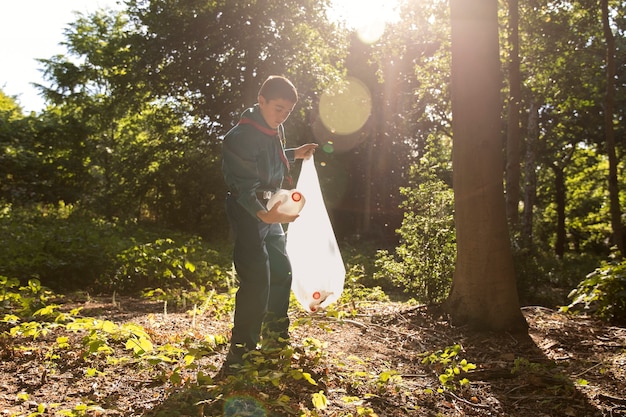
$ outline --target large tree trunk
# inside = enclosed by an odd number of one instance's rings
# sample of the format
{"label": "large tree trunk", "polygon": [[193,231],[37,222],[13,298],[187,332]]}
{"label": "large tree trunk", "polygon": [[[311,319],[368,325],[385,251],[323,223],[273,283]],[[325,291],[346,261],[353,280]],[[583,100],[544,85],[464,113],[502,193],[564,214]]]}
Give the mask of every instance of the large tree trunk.
{"label": "large tree trunk", "polygon": [[503,158],[501,146],[500,123],[501,119],[500,84],[501,79],[498,44],[497,0],[451,0],[452,35],[453,180],[455,200],[455,216],[457,235],[457,260],[452,289],[445,306],[453,322],[459,324],[466,324],[475,329],[499,331],[521,331],[527,329],[527,324],[520,310],[507,222],[502,175]]}
{"label": "large tree trunk", "polygon": [[605,139],[607,152],[609,163],[609,176],[608,180],[610,200],[611,221],[613,232],[613,242],[618,248],[622,257],[626,256],[626,246],[623,235],[621,220],[621,211],[619,197],[619,190],[617,168],[618,164],[615,147],[614,117],[615,99],[615,75],[616,71],[615,64],[615,40],[610,26],[608,8],[608,0],[601,0],[602,18],[605,40],[607,45],[606,58],[606,91],[604,103]]}
{"label": "large tree trunk", "polygon": [[520,143],[520,117],[521,83],[518,28],[519,22],[518,0],[509,0],[509,45],[510,49],[509,68],[509,95],[507,125],[506,160],[506,194],[507,216],[513,230],[517,230],[519,222],[520,180],[521,148]]}

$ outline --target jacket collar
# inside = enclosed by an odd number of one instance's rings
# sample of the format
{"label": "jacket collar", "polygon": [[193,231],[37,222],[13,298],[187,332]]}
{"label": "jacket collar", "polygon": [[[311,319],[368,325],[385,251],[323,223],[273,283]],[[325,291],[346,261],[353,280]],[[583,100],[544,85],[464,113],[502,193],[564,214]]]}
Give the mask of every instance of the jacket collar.
{"label": "jacket collar", "polygon": [[261,115],[258,105],[255,105],[254,107],[246,110],[242,115],[238,125],[248,124],[251,125],[263,133],[270,136],[278,136],[278,129],[273,129],[269,127]]}

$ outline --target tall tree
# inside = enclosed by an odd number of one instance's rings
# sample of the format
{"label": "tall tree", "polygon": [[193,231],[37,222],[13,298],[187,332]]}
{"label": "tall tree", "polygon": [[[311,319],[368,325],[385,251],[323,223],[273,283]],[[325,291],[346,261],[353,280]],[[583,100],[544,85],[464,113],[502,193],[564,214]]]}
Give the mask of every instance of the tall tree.
{"label": "tall tree", "polygon": [[[524,237],[534,236],[533,246],[546,250],[548,244],[553,246],[556,254],[564,254],[571,246],[570,219],[558,217],[568,213],[564,210],[576,190],[563,188],[563,184],[567,183],[571,162],[576,156],[570,154],[586,147],[594,147],[603,142],[601,108],[603,79],[602,59],[605,49],[602,43],[602,35],[594,5],[598,0],[575,0],[564,2],[557,0],[530,0],[520,3],[520,53],[524,78],[525,107],[529,109],[528,126],[527,156],[532,158],[525,161],[526,191],[532,193],[537,192],[536,197],[527,195],[528,203],[536,203],[535,217],[530,216],[533,207],[525,208],[524,227]],[[560,173],[551,170],[556,162]],[[530,228],[534,221],[534,231]]]}
{"label": "tall tree", "polygon": [[618,162],[615,149],[614,113],[615,105],[615,76],[616,72],[615,59],[615,41],[610,22],[608,0],[600,0],[602,21],[604,36],[606,44],[606,88],[604,102],[604,113],[605,143],[609,164],[608,187],[609,188],[613,242],[617,247],[622,257],[626,256],[626,242],[624,241],[619,194],[618,173]]}
{"label": "tall tree", "polygon": [[502,178],[501,119],[500,82],[501,78],[499,57],[497,0],[450,0],[452,38],[452,77],[453,181],[455,201],[455,216],[457,235],[457,259],[451,292],[446,302],[446,308],[454,322],[465,324],[478,329],[500,331],[526,331],[527,324],[520,310],[507,222]]}

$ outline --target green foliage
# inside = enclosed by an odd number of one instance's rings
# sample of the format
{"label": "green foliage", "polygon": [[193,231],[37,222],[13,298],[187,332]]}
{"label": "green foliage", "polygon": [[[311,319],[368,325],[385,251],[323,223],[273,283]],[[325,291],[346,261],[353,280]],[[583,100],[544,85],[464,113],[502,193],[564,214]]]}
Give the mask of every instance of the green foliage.
{"label": "green foliage", "polygon": [[169,238],[161,238],[151,242],[137,245],[123,251],[117,255],[117,264],[120,265],[113,278],[113,288],[122,292],[135,291],[148,288],[177,289],[188,289],[197,284],[210,284],[215,287],[224,289],[226,282],[222,269],[225,259],[217,252],[206,247],[200,238],[190,238],[183,245]]}
{"label": "green foliage", "polygon": [[586,277],[568,296],[572,301],[568,306],[562,307],[562,311],[569,311],[583,309],[600,318],[611,321],[626,322],[626,259],[619,262],[605,262],[594,271],[586,276]]}
{"label": "green foliage", "polygon": [[[131,322],[119,324],[109,320],[91,317],[77,317],[81,309],[75,309],[66,314],[57,310],[59,306],[45,302],[53,295],[50,291],[43,288],[34,280],[26,287],[19,287],[17,281],[0,277],[0,290],[3,296],[0,300],[0,314],[9,311],[0,322],[9,326],[6,334],[13,338],[29,338],[36,339],[40,336],[45,336],[53,330],[66,332],[65,334],[82,334],[80,346],[75,346],[75,339],[65,335],[56,337],[56,341],[48,345],[46,356],[46,366],[53,370],[62,359],[61,351],[80,350],[86,365],[85,376],[97,378],[101,372],[96,368],[102,366],[102,359],[112,366],[129,362],[141,362],[162,370],[159,378],[176,386],[183,384],[181,375],[185,372],[202,372],[198,362],[203,356],[213,355],[217,347],[226,344],[227,338],[222,335],[205,335],[201,341],[184,338],[161,345],[155,343],[149,333],[144,327]],[[33,297],[40,301],[37,310],[33,311]],[[19,308],[26,305],[30,308]],[[74,410],[80,411],[82,406]],[[130,356],[124,355],[126,351]]]}
{"label": "green foliage", "polygon": [[38,279],[32,279],[28,281],[27,285],[21,287],[19,280],[0,275],[0,314],[5,315],[1,322],[14,323],[20,320],[20,318],[28,318],[36,316],[46,316],[52,312],[48,302],[52,298],[52,293],[49,289],[42,287]]}
{"label": "green foliage", "polygon": [[405,199],[401,206],[405,211],[403,223],[397,232],[402,238],[393,255],[384,249],[378,253],[376,264],[379,269],[375,274],[375,278],[390,281],[393,285],[414,296],[418,301],[429,303],[441,302],[447,295],[451,285],[456,253],[455,234],[453,214],[454,197],[451,188],[440,179],[427,172],[421,172],[422,178],[413,188],[403,188],[401,192]]}
{"label": "green foliage", "polygon": [[[48,335],[45,344],[34,344],[28,349],[38,349],[47,374],[52,375],[74,358],[73,365],[83,367],[82,377],[92,379],[94,384],[120,370],[136,369],[153,384],[161,384],[172,390],[165,407],[175,415],[222,415],[225,409],[232,410],[235,416],[240,411],[292,415],[324,416],[336,400],[337,392],[343,386],[347,387],[346,395],[339,395],[347,416],[375,416],[375,399],[389,397],[402,401],[408,388],[400,372],[389,366],[378,369],[370,367],[367,359],[340,356],[329,358],[326,343],[312,336],[301,338],[299,343],[290,345],[265,339],[257,352],[252,350],[236,374],[217,380],[212,378],[215,368],[206,362],[218,359],[213,356],[224,352],[228,337],[224,334],[208,335],[196,329],[193,318],[203,313],[213,317],[232,308],[234,294],[199,288],[188,290],[187,303],[194,302],[194,309],[189,311],[190,331],[165,336],[151,327],[145,327],[132,322],[116,322],[108,318],[85,316],[78,307],[70,312],[54,303],[55,295],[35,282],[21,288],[17,280],[1,279],[0,284],[0,305],[9,308],[8,301],[16,298],[12,293],[21,292],[23,297],[38,298],[39,302],[27,311],[9,310],[14,312],[12,320],[3,322],[3,344],[19,343],[25,346],[28,340]],[[368,292],[358,285],[362,270],[356,266],[351,268],[357,290],[324,317],[306,315],[292,322],[292,330],[302,334],[313,334],[320,330],[328,330],[329,321],[340,323],[342,317],[368,311],[379,303],[376,291]],[[460,347],[430,354],[430,363],[441,375],[455,375],[441,383],[461,387],[453,366],[465,373],[472,366],[457,356]],[[102,403],[87,403],[83,402],[63,405],[41,404],[41,416],[54,410],[57,415],[79,416],[97,412]],[[166,294],[172,290],[153,290],[152,295],[170,299]],[[19,396],[22,401],[28,401],[28,394],[24,393]],[[178,391],[182,396],[180,402],[175,399]],[[406,405],[407,411],[415,405]],[[167,313],[162,319],[167,322]]]}
{"label": "green foliage", "polygon": [[[345,38],[325,17],[323,2],[300,0],[289,4],[202,2],[179,3],[173,13],[167,1],[127,1],[124,10],[103,10],[87,15],[79,14],[63,34],[67,54],[40,60],[47,86],[39,87],[50,105],[42,117],[42,125],[27,153],[13,145],[8,175],[25,178],[6,192],[15,192],[23,182],[31,196],[38,177],[47,179],[45,193],[37,193],[35,201],[58,201],[77,202],[106,219],[149,220],[165,227],[220,241],[229,235],[223,211],[223,200],[226,190],[220,171],[221,136],[230,128],[243,106],[254,104],[259,86],[266,76],[273,73],[285,73],[295,82],[301,93],[299,111],[292,116],[289,123],[297,125],[289,136],[290,146],[306,141],[307,112],[324,84],[340,75],[345,48]],[[244,33],[236,27],[245,20],[248,28]],[[0,166],[0,184],[4,185],[5,176]],[[21,155],[33,156],[27,161],[18,160]],[[238,50],[243,54],[230,54],[228,50]]]}
{"label": "green foliage", "polygon": [[137,292],[146,288],[187,289],[206,287],[224,289],[231,279],[224,271],[228,271],[231,263],[229,254],[219,253],[212,249],[200,238],[164,230],[143,229],[132,223],[110,222],[81,211],[73,206],[61,203],[57,206],[41,206],[26,208],[6,206],[0,213],[0,244],[4,249],[0,254],[0,274],[27,282],[32,277],[36,277],[44,286],[57,290],[70,290]]}
{"label": "green foliage", "polygon": [[342,306],[352,306],[352,311],[357,311],[358,304],[376,301],[387,301],[390,299],[380,286],[367,286],[363,283],[366,282],[366,278],[364,266],[359,264],[355,264],[350,267],[346,274],[343,292],[336,306],[330,305],[328,310],[333,310]]}
{"label": "green foliage", "polygon": [[422,363],[429,365],[435,369],[439,374],[439,380],[442,386],[439,390],[441,393],[444,390],[452,390],[469,385],[469,380],[462,375],[472,370],[476,369],[476,365],[467,361],[466,359],[460,359],[459,355],[463,348],[459,345],[455,345],[442,350],[430,353],[426,353]]}
{"label": "green foliage", "polygon": [[33,277],[37,277],[45,286],[55,289],[83,289],[93,287],[97,280],[111,273],[114,269],[114,255],[125,243],[126,239],[115,224],[101,220],[79,212],[71,206],[60,203],[58,206],[42,206],[29,208],[5,207],[0,214],[0,245],[4,248],[0,255],[0,273],[17,278],[24,282]]}

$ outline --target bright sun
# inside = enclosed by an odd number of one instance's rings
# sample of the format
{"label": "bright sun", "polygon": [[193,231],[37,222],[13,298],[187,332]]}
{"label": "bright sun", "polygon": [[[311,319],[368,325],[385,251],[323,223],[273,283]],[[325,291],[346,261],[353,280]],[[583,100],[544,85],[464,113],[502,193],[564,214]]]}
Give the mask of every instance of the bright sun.
{"label": "bright sun", "polygon": [[359,38],[366,43],[374,43],[381,37],[387,23],[398,20],[397,2],[394,0],[332,0],[332,4],[331,15],[338,20],[345,21],[348,27],[357,31]]}

